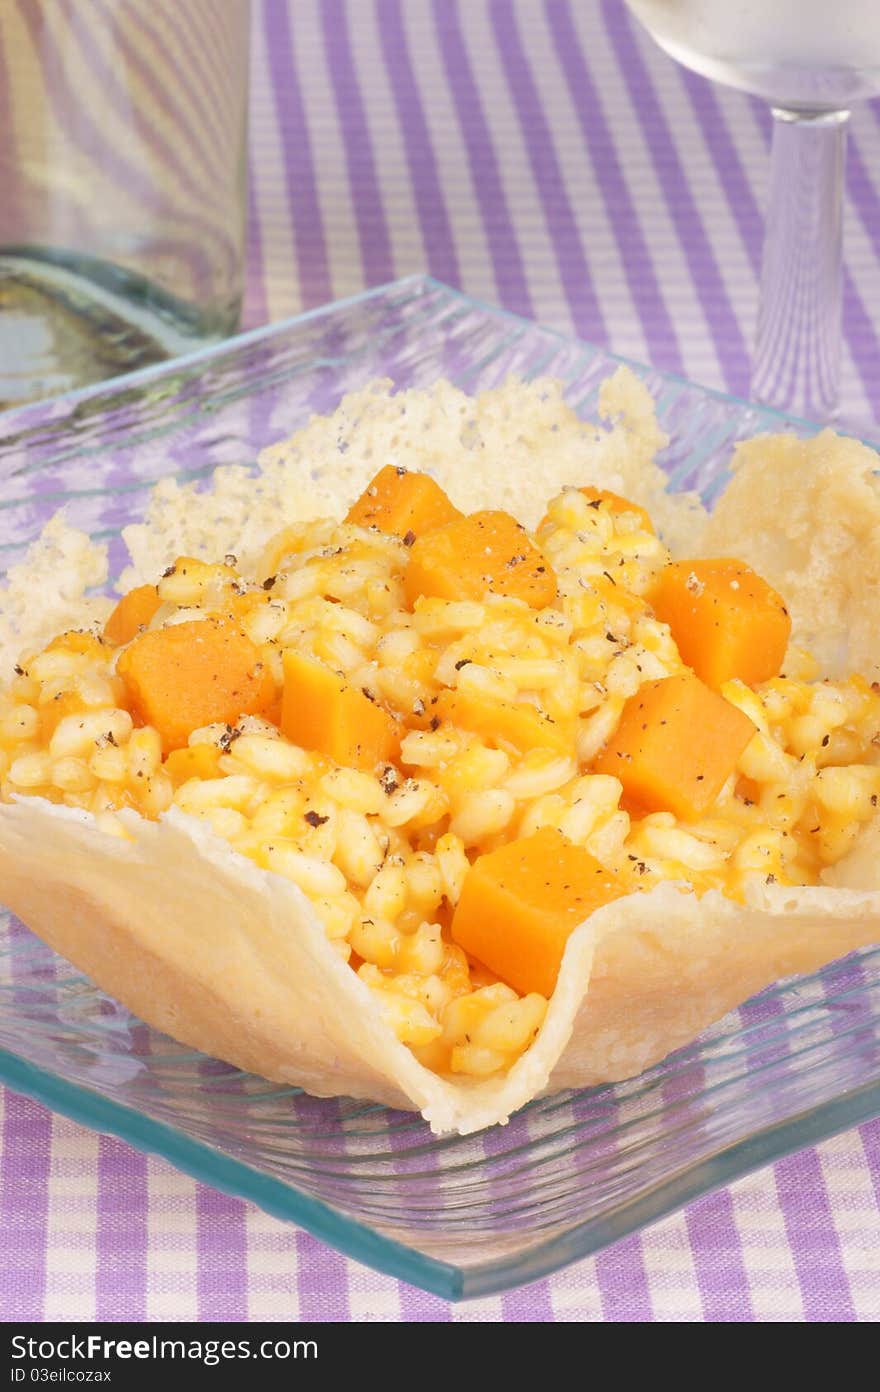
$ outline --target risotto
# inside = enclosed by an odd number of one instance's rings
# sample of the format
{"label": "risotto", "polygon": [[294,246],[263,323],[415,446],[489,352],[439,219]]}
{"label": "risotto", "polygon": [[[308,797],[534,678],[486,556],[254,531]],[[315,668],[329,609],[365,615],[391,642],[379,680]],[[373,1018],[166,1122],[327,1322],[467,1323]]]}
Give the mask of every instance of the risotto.
{"label": "risotto", "polygon": [[[300,891],[334,958],[368,990],[378,1020],[429,1074],[453,1081],[504,1080],[541,1035],[573,931],[596,910],[670,891],[691,906],[723,898],[743,911],[757,895],[818,886],[851,854],[874,817],[880,795],[880,687],[859,675],[831,677],[794,641],[785,600],[738,556],[671,555],[652,518],[651,500],[572,481],[541,500],[528,527],[503,507],[466,512],[467,495],[448,493],[426,471],[383,464],[344,512],[296,520],[246,549],[215,556],[178,554],[161,572],[127,589],[112,611],[21,651],[0,696],[0,801],[72,809],[104,843],[136,844],[142,821],[197,824],[242,860]],[[195,1038],[183,1018],[176,1033]]]}

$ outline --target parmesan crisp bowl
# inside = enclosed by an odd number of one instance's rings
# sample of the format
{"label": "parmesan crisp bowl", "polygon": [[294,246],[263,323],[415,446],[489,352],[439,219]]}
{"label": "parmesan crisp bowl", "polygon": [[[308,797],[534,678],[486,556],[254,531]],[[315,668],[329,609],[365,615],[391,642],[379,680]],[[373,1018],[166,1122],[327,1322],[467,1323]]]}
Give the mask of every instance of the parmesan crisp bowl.
{"label": "parmesan crisp bowl", "polygon": [[[319,1100],[230,1068],[184,1048],[133,1018],[0,909],[0,1080],[71,1117],[163,1156],[189,1174],[308,1229],[361,1261],[450,1299],[474,1296],[525,1283],[597,1250],[687,1201],[783,1154],[880,1113],[880,948],[864,949],[818,973],[765,991],[686,1048],[630,1082],[533,1100],[506,1125],[472,1135],[435,1138],[421,1118],[362,1102]],[[251,464],[257,453],[376,377],[391,377],[398,386],[429,386],[440,376],[471,393],[513,376],[559,378],[578,414],[595,420],[599,385],[619,363],[612,356],[485,307],[424,277],[413,277],[170,364],[0,417],[0,571],[19,560],[48,518],[63,504],[68,521],[110,545],[111,576],[125,564],[119,529],[142,516],[149,487],[159,478],[199,479],[221,464]],[[812,434],[815,428],[657,372],[637,367],[655,397],[659,423],[673,441],[660,460],[676,489],[695,488],[710,502],[721,488],[733,443],[764,431]]]}

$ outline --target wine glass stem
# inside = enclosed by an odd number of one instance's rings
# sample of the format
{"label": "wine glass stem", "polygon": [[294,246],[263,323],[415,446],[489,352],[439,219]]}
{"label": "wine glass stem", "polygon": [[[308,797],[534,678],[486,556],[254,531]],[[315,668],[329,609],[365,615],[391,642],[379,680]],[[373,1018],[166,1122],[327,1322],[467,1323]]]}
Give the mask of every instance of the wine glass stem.
{"label": "wine glass stem", "polygon": [[770,180],[762,264],[760,305],[751,394],[763,402],[807,417],[821,419],[833,416],[838,406],[841,323],[842,240],[842,193],[848,111],[808,113],[774,109]]}

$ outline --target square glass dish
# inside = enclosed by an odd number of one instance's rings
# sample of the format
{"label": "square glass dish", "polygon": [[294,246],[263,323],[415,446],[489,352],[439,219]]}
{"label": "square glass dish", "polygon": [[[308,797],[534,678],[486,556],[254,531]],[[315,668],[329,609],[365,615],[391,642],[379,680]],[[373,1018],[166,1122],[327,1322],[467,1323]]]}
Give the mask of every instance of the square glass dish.
{"label": "square glass dish", "polygon": [[[211,1061],[152,1031],[106,997],[0,909],[0,1080],[67,1115],[160,1155],[202,1181],[253,1201],[366,1263],[449,1298],[476,1296],[530,1281],[590,1253],[693,1198],[785,1153],[880,1113],[880,949],[862,951],[814,976],[768,990],[691,1046],[630,1083],[537,1099],[506,1125],[468,1138],[436,1139],[418,1117],[348,1100],[320,1101]],[[558,377],[579,414],[594,418],[599,384],[619,363],[610,355],[491,309],[424,277],[412,277],[167,365],[0,417],[0,572],[17,561],[51,513],[64,504],[69,520],[110,543],[111,571],[124,563],[119,528],[142,515],[149,486],[159,477],[204,478],[219,464],[252,464],[257,452],[379,375],[401,386],[428,385],[441,375],[472,392],[514,375]],[[722,484],[733,441],[773,428],[815,429],[659,372],[637,367],[655,396],[660,420],[672,441],[662,460],[674,487],[695,487],[709,500]]]}

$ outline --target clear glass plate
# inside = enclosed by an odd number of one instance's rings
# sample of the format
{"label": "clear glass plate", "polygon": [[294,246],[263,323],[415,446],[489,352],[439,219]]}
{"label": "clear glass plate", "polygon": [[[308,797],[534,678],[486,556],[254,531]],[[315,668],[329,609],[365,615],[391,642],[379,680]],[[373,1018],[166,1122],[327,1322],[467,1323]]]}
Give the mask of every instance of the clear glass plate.
{"label": "clear glass plate", "polygon": [[[75,1119],[160,1154],[198,1179],[255,1202],[366,1263],[449,1298],[475,1296],[530,1281],[606,1245],[685,1202],[768,1161],[880,1113],[880,949],[864,951],[817,974],[765,992],[693,1045],[631,1083],[535,1100],[508,1124],[473,1137],[437,1139],[413,1116],[347,1100],[321,1101],[240,1073],[181,1047],[132,1018],[0,910],[0,1080]],[[142,513],[148,487],[159,477],[205,478],[217,464],[253,462],[257,450],[337,403],[342,393],[383,374],[401,385],[429,384],[442,375],[472,392],[508,376],[556,375],[579,414],[594,417],[598,384],[618,363],[608,354],[485,307],[424,277],[413,277],[202,353],[64,398],[0,416],[0,567],[16,562],[51,512],[64,503],[71,521],[110,541],[114,565],[122,566],[119,528]],[[805,433],[813,428],[661,373],[638,367],[655,396],[662,424],[673,439],[663,461],[676,487],[697,487],[708,500],[718,491],[734,440],[788,424]]]}

